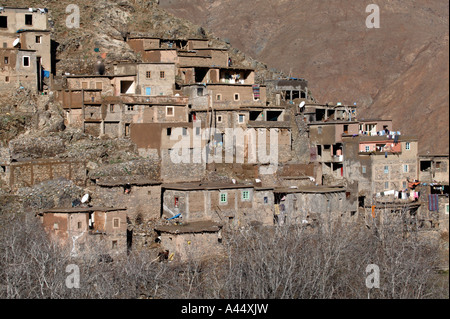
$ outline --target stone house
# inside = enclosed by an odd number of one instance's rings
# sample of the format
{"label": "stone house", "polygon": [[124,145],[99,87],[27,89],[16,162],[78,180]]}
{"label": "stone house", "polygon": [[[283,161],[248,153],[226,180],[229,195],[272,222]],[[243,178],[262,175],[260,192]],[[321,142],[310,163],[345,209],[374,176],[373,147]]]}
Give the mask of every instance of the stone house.
{"label": "stone house", "polygon": [[357,221],[358,216],[357,203],[350,198],[350,194],[344,187],[306,186],[289,187],[276,188],[273,190],[275,203],[275,223],[280,224],[299,224],[315,226],[319,224],[325,226],[331,225],[330,223],[339,221],[344,222],[352,221]]}
{"label": "stone house", "polygon": [[121,205],[127,208],[126,212],[127,216],[131,223],[136,224],[145,223],[149,221],[159,219],[161,212],[161,182],[157,180],[153,180],[144,176],[134,176],[126,176],[104,177],[98,178],[95,182],[95,186],[90,187],[92,195],[91,203],[95,206],[110,205],[117,206]]}
{"label": "stone house", "polygon": [[182,222],[193,222],[205,220],[209,220],[233,227],[247,225],[251,223],[257,223],[265,225],[273,225],[273,206],[274,202],[272,189],[240,184],[227,183],[192,183],[162,184],[163,192],[162,191],[163,204],[163,214],[169,218],[176,216],[180,213]]}
{"label": "stone house", "polygon": [[52,238],[71,249],[71,253],[75,255],[93,250],[95,251],[100,245],[101,252],[106,252],[113,256],[122,255],[126,253],[127,249],[127,224],[125,208],[95,207],[73,207],[71,208],[59,208],[47,209],[40,212],[38,214],[45,230],[49,233]]}
{"label": "stone house", "polygon": [[389,197],[392,201],[397,193],[399,198],[403,190],[411,191],[408,182],[412,182],[418,178],[417,165],[418,167],[417,156],[418,143],[416,138],[400,135],[395,136],[383,136],[344,136],[344,159],[345,173],[344,177],[349,181],[354,181],[352,188],[354,192],[358,194],[358,199],[361,208],[375,201],[375,197],[380,196],[382,192],[384,197]]}
{"label": "stone house", "polygon": [[160,244],[169,260],[184,261],[191,259],[196,260],[209,259],[215,256],[220,256],[224,251],[222,244],[221,224],[206,220],[201,221],[170,225],[160,225],[155,227],[155,231],[160,239]]}

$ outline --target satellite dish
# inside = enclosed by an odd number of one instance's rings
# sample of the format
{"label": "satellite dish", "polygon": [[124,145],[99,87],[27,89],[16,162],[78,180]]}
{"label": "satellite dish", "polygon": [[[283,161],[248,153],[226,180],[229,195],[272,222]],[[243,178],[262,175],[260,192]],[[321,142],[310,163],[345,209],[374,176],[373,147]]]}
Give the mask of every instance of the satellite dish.
{"label": "satellite dish", "polygon": [[13,44],[14,48],[16,46],[20,43],[20,39],[18,38],[14,40]]}
{"label": "satellite dish", "polygon": [[306,101],[302,101],[299,106],[300,108],[304,107],[306,103],[304,102]]}
{"label": "satellite dish", "polygon": [[234,179],[232,179],[232,183],[235,184],[236,184],[236,180]]}
{"label": "satellite dish", "polygon": [[262,181],[259,179],[255,179],[255,180],[256,183],[260,183]]}
{"label": "satellite dish", "polygon": [[84,203],[88,201],[89,199],[89,194],[85,194],[82,198],[81,202]]}

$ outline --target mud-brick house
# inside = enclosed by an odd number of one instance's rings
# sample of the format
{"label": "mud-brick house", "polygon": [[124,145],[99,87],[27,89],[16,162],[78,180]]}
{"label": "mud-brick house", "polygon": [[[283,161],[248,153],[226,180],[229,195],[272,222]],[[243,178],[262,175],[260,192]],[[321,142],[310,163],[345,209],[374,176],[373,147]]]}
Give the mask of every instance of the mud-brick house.
{"label": "mud-brick house", "polygon": [[418,143],[416,138],[402,135],[369,136],[365,135],[363,136],[343,136],[344,146],[344,177],[349,181],[353,181],[353,191],[358,194],[358,201],[361,208],[372,203],[378,197],[389,197],[393,200],[396,194],[398,199],[404,198],[407,193],[414,194],[408,183],[418,179],[417,166],[418,166],[417,157],[417,153]]}
{"label": "mud-brick house", "polygon": [[308,124],[309,134],[312,150],[310,154],[310,158],[312,162],[316,162],[322,164],[322,171],[324,176],[329,176],[335,179],[342,179],[344,176],[344,155],[343,150],[344,146],[342,138],[343,135],[358,135],[358,122],[356,121],[331,120],[324,122],[312,122]]}
{"label": "mud-brick house", "polygon": [[357,203],[349,197],[349,192],[343,187],[308,186],[275,188],[273,191],[274,195],[274,211],[275,223],[280,224],[285,224],[322,225],[325,227],[337,222],[357,221]]}
{"label": "mud-brick house", "polygon": [[181,220],[184,222],[193,222],[205,220],[210,220],[224,224],[229,224],[232,226],[241,226],[254,222],[265,225],[273,225],[273,192],[271,188],[255,187],[252,185],[248,185],[228,183],[190,183],[162,184],[163,209],[162,213],[167,219],[181,214]]}
{"label": "mud-brick house", "polygon": [[97,206],[104,205],[123,206],[127,207],[126,214],[131,223],[145,223],[151,220],[159,219],[161,214],[161,181],[151,179],[145,176],[134,176],[126,176],[104,177],[98,178],[95,182],[95,186],[90,188],[92,195],[91,203]]}
{"label": "mud-brick house", "polygon": [[47,30],[49,26],[48,21],[48,10],[44,8],[29,8],[7,7],[2,6],[0,9],[0,32],[3,33],[13,34],[22,29],[43,30]]}
{"label": "mud-brick house", "polygon": [[119,75],[136,74],[135,95],[155,96],[160,95],[166,96],[170,96],[174,94],[175,84],[175,64],[166,62],[143,62],[139,63],[114,63],[114,74]]}
{"label": "mud-brick house", "polygon": [[[4,49],[14,49],[20,51],[16,51],[16,60],[22,60],[20,63],[31,72],[36,73],[36,82],[31,87],[40,91],[44,90],[44,84],[50,85],[50,78],[53,71],[53,62],[51,54],[51,40],[48,22],[48,10],[43,8],[24,8],[0,7],[0,47]],[[24,70],[17,65],[11,75],[4,74],[14,81],[17,76],[22,75],[20,85],[25,86],[31,85],[23,76]],[[7,63],[8,55],[1,55],[2,62]],[[17,82],[12,81],[13,84]]]}
{"label": "mud-brick house", "polygon": [[449,154],[419,154],[419,181],[423,182],[434,183],[432,182],[440,183],[449,184]]}
{"label": "mud-brick house", "polygon": [[271,97],[275,99],[274,104],[278,106],[285,104],[299,104],[300,101],[311,101],[312,97],[309,93],[308,86],[308,81],[304,79],[290,78],[291,79],[270,80],[266,80],[267,85],[268,89],[271,93]]}
{"label": "mud-brick house", "polygon": [[176,261],[199,260],[210,260],[211,257],[218,256],[224,252],[222,244],[221,224],[210,221],[199,221],[195,222],[189,222],[180,224],[162,225],[155,227],[155,231],[160,239],[160,244],[168,259]]}
{"label": "mud-brick house", "polygon": [[108,253],[113,256],[121,255],[127,252],[127,229],[126,208],[96,207],[83,207],[82,206],[69,208],[56,208],[44,210],[37,214],[40,218],[45,230],[50,234],[51,238],[67,246],[74,255],[91,252],[98,253]]}
{"label": "mud-brick house", "polygon": [[39,87],[38,77],[39,79],[39,68],[35,50],[29,50],[10,48],[0,48],[0,92],[4,93],[19,88],[26,88],[36,92]]}

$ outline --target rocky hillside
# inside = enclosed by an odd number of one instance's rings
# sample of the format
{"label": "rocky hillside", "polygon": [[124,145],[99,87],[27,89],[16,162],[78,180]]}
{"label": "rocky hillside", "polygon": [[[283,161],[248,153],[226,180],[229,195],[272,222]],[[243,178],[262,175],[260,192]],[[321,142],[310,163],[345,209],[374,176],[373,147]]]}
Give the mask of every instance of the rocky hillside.
{"label": "rocky hillside", "polygon": [[364,12],[368,3],[348,0],[329,2],[309,0],[261,0],[257,1],[223,0],[160,0],[160,6],[179,17],[188,19],[228,41],[234,46],[266,64],[271,68],[276,68],[294,76],[307,78],[316,99],[321,102],[342,102],[361,106],[360,117],[368,118],[381,117],[393,119],[394,125],[407,134],[416,134],[420,139],[420,152],[449,153],[449,61],[448,27],[449,3],[441,0],[377,1],[380,8],[380,29],[366,29],[365,21],[369,13]]}

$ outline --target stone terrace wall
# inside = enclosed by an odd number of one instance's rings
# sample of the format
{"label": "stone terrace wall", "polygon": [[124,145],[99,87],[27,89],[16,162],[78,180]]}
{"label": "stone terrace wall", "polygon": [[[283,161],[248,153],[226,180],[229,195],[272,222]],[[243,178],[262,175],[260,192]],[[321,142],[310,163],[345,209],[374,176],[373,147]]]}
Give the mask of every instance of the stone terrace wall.
{"label": "stone terrace wall", "polygon": [[23,187],[30,187],[41,182],[61,178],[72,180],[76,185],[83,186],[86,182],[86,166],[85,162],[77,160],[63,160],[54,159],[50,160],[35,160],[23,162],[15,162],[10,164],[9,179],[9,187],[13,190]]}

